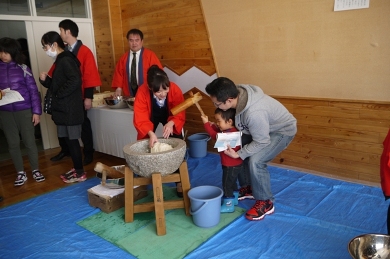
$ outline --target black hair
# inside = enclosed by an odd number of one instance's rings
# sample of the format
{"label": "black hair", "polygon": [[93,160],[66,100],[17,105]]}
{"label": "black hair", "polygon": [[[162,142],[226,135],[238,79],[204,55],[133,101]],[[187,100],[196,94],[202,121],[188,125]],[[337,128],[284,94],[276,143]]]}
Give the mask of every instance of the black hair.
{"label": "black hair", "polygon": [[230,118],[232,121],[232,125],[236,124],[235,123],[235,117],[236,109],[231,108],[226,110],[225,111],[217,107],[214,113],[215,114],[220,114],[221,116],[225,121],[226,123]]}
{"label": "black hair", "polygon": [[62,20],[59,24],[59,28],[61,28],[65,30],[70,30],[72,36],[77,38],[78,37],[79,29],[77,24],[73,21],[69,19],[64,19],[66,20]]}
{"label": "black hair", "polygon": [[142,42],[143,38],[143,34],[141,30],[134,28],[130,30],[127,32],[126,38],[128,39],[128,38],[130,34],[139,35]]}
{"label": "black hair", "polygon": [[8,37],[4,37],[0,39],[0,52],[4,52],[10,54],[11,57],[13,61],[20,65],[24,64],[26,59],[22,52],[21,47],[18,41],[14,39]]}
{"label": "black hair", "polygon": [[206,86],[205,91],[212,97],[216,97],[217,101],[225,103],[229,98],[235,98],[238,96],[239,92],[234,82],[231,80],[225,77],[220,77],[216,79],[215,79],[210,83]]}
{"label": "black hair", "polygon": [[147,75],[147,81],[149,89],[153,91],[154,93],[159,91],[161,86],[164,90],[165,90],[170,87],[170,82],[168,77],[164,70],[163,70],[156,65],[152,65],[148,70]]}
{"label": "black hair", "polygon": [[24,50],[28,50],[28,43],[26,38],[18,38],[17,40],[19,43],[21,47],[22,52]]}
{"label": "black hair", "polygon": [[58,46],[64,50],[65,50],[65,45],[63,41],[58,33],[54,31],[50,31],[46,33],[42,36],[41,42],[42,46],[49,45],[51,46],[53,43],[57,43]]}
{"label": "black hair", "polygon": [[28,43],[26,38],[18,38],[17,40],[19,43],[21,47],[21,51],[25,57],[25,64],[30,68],[31,68],[30,55],[29,57]]}

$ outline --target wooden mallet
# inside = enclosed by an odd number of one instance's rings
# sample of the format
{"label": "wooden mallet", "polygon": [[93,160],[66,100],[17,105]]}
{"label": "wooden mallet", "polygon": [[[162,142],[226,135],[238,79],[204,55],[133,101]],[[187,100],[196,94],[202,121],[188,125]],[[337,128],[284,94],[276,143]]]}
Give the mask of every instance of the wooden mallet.
{"label": "wooden mallet", "polygon": [[108,176],[114,179],[119,178],[124,178],[124,173],[121,172],[100,162],[97,162],[95,166],[94,170],[99,173],[102,173],[102,185],[105,185],[107,176]]}
{"label": "wooden mallet", "polygon": [[202,99],[202,95],[198,92],[199,93],[193,94],[191,90],[189,93],[191,97],[187,99],[183,102],[177,105],[171,109],[171,113],[174,115],[175,115],[185,110],[194,104],[196,105],[202,116],[206,116],[205,115],[203,111],[198,102]]}

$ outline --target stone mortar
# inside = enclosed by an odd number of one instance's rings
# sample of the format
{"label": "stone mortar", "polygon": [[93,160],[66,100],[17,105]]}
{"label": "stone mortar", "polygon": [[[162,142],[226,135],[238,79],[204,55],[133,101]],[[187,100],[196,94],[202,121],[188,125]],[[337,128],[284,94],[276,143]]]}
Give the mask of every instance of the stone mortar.
{"label": "stone mortar", "polygon": [[171,145],[173,149],[167,151],[155,153],[150,153],[149,143],[149,139],[140,140],[136,142],[127,145],[123,148],[124,156],[128,165],[132,171],[136,174],[141,176],[150,178],[152,175],[152,173],[161,173],[162,176],[171,174],[177,170],[180,166],[184,159],[186,151],[186,142],[183,140],[175,138],[163,139],[158,139],[159,142],[164,143]]}

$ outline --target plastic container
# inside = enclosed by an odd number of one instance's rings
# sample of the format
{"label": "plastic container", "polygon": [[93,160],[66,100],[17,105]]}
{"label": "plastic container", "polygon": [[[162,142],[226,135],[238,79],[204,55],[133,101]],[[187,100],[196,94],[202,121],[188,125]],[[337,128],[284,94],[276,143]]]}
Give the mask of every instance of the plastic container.
{"label": "plastic container", "polygon": [[207,154],[207,143],[210,139],[211,137],[206,133],[197,133],[188,137],[187,139],[189,142],[189,155],[192,157],[197,158],[201,158],[206,156]]}
{"label": "plastic container", "polygon": [[199,186],[193,188],[189,190],[188,195],[190,199],[191,204],[191,208],[190,213],[192,217],[194,224],[199,227],[206,228],[210,228],[216,226],[220,221],[221,199],[223,192],[221,188],[214,186]]}

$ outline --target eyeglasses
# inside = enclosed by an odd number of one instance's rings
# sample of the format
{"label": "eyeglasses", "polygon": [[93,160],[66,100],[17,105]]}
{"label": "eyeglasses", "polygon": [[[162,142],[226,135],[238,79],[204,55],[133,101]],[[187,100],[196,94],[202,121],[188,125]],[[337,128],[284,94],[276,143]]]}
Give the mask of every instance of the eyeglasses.
{"label": "eyeglasses", "polygon": [[226,102],[225,100],[225,102],[215,103],[213,103],[215,107],[220,108],[218,107]]}

